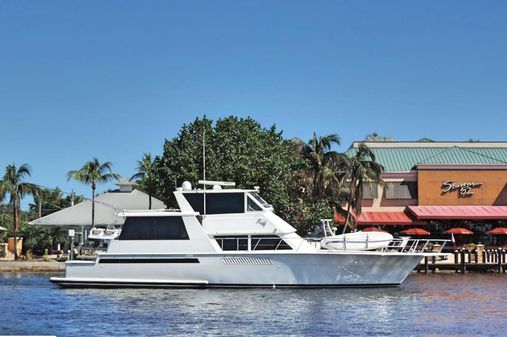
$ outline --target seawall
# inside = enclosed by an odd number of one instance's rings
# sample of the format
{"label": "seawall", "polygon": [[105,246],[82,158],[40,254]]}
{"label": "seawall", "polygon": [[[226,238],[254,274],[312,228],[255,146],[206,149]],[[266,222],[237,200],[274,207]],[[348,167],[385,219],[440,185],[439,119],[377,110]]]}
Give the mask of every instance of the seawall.
{"label": "seawall", "polygon": [[19,260],[17,261],[0,261],[0,272],[63,272],[65,269],[65,265],[63,262],[49,261],[31,261]]}

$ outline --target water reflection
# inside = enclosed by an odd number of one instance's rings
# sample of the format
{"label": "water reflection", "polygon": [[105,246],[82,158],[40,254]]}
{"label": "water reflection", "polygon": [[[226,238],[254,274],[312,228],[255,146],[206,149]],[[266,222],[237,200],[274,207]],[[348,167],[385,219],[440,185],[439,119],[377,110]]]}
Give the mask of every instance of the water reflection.
{"label": "water reflection", "polygon": [[195,290],[181,289],[61,289],[47,282],[48,275],[22,274],[2,274],[0,278],[0,302],[13,304],[0,323],[0,333],[5,334],[56,334],[60,336],[92,335],[97,336],[146,336],[237,335],[256,335],[305,336],[328,335],[376,336],[395,335],[415,336],[480,335],[487,336],[502,335],[507,307],[504,297],[507,292],[505,275],[470,274],[466,275],[412,275],[401,288],[336,289],[296,289],[288,290],[254,289],[250,290],[224,289]]}

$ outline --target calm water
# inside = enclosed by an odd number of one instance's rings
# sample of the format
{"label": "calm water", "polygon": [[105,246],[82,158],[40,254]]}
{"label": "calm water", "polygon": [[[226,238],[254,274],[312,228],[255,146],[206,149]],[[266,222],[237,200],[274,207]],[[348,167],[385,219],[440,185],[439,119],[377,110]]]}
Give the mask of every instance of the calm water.
{"label": "calm water", "polygon": [[0,274],[0,334],[55,334],[59,336],[180,336],[207,335],[229,336],[246,335],[315,336],[338,335],[363,336],[507,336],[507,275],[485,274],[411,275],[400,288],[289,290],[226,290],[116,289],[61,289],[49,283],[47,274],[7,274]]}

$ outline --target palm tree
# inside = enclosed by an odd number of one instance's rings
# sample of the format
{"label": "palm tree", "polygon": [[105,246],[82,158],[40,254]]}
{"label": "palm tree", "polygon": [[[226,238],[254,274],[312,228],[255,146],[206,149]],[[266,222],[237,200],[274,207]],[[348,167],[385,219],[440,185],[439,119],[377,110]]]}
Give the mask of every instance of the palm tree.
{"label": "palm tree", "polygon": [[152,197],[156,192],[156,182],[154,178],[154,161],[152,158],[150,153],[144,153],[142,159],[137,162],[137,171],[130,179],[130,181],[136,180],[136,181],[140,186],[149,196],[149,209],[153,208],[152,207]]}
{"label": "palm tree", "polygon": [[335,151],[331,150],[332,144],[340,145],[340,139],[338,135],[334,134],[323,136],[317,136],[315,132],[307,144],[301,142],[300,150],[301,154],[310,161],[311,171],[310,173],[313,187],[312,198],[315,201],[323,198],[327,187],[330,182],[334,180],[337,167],[337,163],[341,161],[341,155]]}
{"label": "palm tree", "polygon": [[354,226],[349,224],[351,208],[356,214],[361,214],[361,204],[363,193],[363,187],[365,183],[382,183],[382,179],[381,176],[385,168],[380,164],[376,162],[375,156],[368,146],[363,143],[361,143],[355,155],[348,159],[348,170],[347,177],[349,181],[349,190],[347,204],[347,215],[343,231],[344,234],[347,226]]}
{"label": "palm tree", "polygon": [[116,180],[120,177],[118,174],[112,172],[111,169],[112,163],[110,162],[100,163],[98,159],[94,157],[92,161],[89,161],[84,164],[83,167],[78,170],[72,170],[68,172],[67,177],[68,180],[73,179],[88,185],[91,185],[92,189],[92,220],[91,225],[94,226],[95,204],[95,197],[96,185],[99,183],[105,183]]}
{"label": "palm tree", "polygon": [[39,188],[34,184],[28,183],[23,181],[26,177],[31,175],[31,170],[29,164],[22,164],[18,169],[15,164],[11,164],[6,167],[5,173],[0,183],[0,202],[5,198],[8,193],[9,197],[9,202],[12,208],[13,216],[14,247],[15,259],[18,259],[17,246],[17,240],[18,230],[20,223],[20,202],[26,195],[35,195]]}

